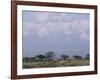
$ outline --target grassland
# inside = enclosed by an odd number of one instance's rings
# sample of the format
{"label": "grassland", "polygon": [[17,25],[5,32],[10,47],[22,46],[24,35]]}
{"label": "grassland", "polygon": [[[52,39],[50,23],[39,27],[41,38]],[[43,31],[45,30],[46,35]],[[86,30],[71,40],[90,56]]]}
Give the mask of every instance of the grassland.
{"label": "grassland", "polygon": [[79,60],[73,59],[69,59],[71,60],[67,60],[53,61],[46,61],[48,60],[40,61],[33,61],[27,62],[23,62],[23,68],[27,69],[30,68],[40,68],[53,67],[64,67],[77,66],[84,66],[89,65],[89,60],[83,59]]}

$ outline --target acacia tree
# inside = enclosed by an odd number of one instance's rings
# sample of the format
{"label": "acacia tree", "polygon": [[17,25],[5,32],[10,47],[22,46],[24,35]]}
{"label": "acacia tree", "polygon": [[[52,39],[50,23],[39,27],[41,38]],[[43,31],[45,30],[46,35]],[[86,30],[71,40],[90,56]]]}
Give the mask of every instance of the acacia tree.
{"label": "acacia tree", "polygon": [[62,57],[61,58],[64,60],[68,59],[69,57],[69,56],[64,54],[60,56]]}
{"label": "acacia tree", "polygon": [[46,57],[44,55],[40,54],[41,55],[38,55],[35,57],[41,60],[44,60]]}
{"label": "acacia tree", "polygon": [[85,58],[87,60],[89,60],[90,56],[89,58],[89,54],[87,54]]}
{"label": "acacia tree", "polygon": [[45,54],[46,58],[51,61],[52,61],[55,56],[55,53],[51,51],[50,51],[46,53]]}
{"label": "acacia tree", "polygon": [[74,59],[82,59],[82,57],[78,55],[74,55],[74,57],[73,55]]}

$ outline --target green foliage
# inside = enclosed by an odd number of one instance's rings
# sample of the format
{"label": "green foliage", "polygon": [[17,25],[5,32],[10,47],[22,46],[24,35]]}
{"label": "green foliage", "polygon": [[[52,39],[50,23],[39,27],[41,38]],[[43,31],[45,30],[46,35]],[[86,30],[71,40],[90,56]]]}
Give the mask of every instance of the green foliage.
{"label": "green foliage", "polygon": [[89,54],[87,54],[85,58],[87,60],[91,59],[90,58]]}
{"label": "green foliage", "polygon": [[44,55],[40,54],[41,55],[38,55],[35,57],[41,60],[45,59],[46,57]]}
{"label": "green foliage", "polygon": [[64,54],[60,56],[62,57],[61,58],[64,60],[68,59],[69,57],[69,56]]}
{"label": "green foliage", "polygon": [[78,55],[74,55],[73,58],[76,59],[82,59],[82,57]]}
{"label": "green foliage", "polygon": [[52,61],[55,55],[55,53],[51,51],[50,51],[46,53],[45,54],[46,58],[51,61],[51,59]]}

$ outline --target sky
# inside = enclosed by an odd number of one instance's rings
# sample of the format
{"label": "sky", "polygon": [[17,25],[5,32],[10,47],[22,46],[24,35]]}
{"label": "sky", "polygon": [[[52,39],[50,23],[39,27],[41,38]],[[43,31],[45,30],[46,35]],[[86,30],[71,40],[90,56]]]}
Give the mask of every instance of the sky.
{"label": "sky", "polygon": [[71,56],[74,55],[79,55],[84,56],[89,53],[89,19],[90,15],[87,13],[78,13],[60,12],[56,12],[34,11],[25,11],[24,9],[23,13],[23,17],[22,26],[23,24],[22,33],[23,36],[22,41],[22,51],[23,57],[30,57],[35,56],[39,54],[43,54],[49,51],[53,51],[57,56],[64,54]]}

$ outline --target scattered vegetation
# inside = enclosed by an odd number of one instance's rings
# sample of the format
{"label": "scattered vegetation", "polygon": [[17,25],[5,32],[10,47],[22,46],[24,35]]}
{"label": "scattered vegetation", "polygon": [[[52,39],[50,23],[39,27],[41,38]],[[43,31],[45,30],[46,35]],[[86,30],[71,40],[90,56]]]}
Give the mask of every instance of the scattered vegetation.
{"label": "scattered vegetation", "polygon": [[45,55],[41,54],[37,55],[33,57],[24,57],[23,60],[23,68],[27,68],[25,69],[30,68],[37,68],[52,67],[60,67],[75,66],[84,66],[89,65],[89,54],[88,54],[84,57],[77,55],[73,55],[72,58],[65,54],[63,54],[59,57],[61,58],[55,58],[55,56],[56,56],[54,52],[50,51],[44,54]]}

